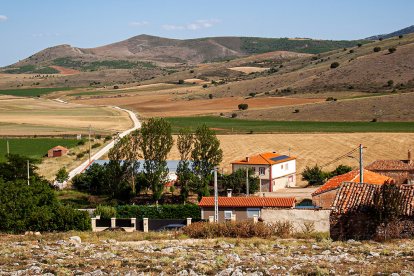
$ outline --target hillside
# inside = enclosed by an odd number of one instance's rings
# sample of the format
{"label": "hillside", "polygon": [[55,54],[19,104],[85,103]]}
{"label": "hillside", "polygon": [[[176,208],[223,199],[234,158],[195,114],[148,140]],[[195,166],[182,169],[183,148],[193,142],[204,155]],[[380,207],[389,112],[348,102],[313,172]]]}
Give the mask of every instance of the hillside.
{"label": "hillside", "polygon": [[67,45],[60,45],[45,49],[25,59],[7,67],[6,73],[56,73],[52,66],[59,66],[82,71],[92,71],[108,69],[120,69],[151,68],[155,66],[174,66],[186,64],[193,65],[210,61],[216,61],[232,59],[258,53],[263,53],[275,51],[291,51],[301,53],[309,53],[316,54],[344,47],[351,47],[368,41],[339,41],[323,40],[276,38],[234,37],[217,37],[182,40],[165,38],[147,35],[139,35],[120,42],[94,48],[80,48]]}
{"label": "hillside", "polygon": [[404,35],[414,33],[414,25],[407,27],[397,31],[387,34],[385,34],[377,35],[366,38],[368,40],[376,40],[381,38],[383,39],[390,38],[396,36]]}

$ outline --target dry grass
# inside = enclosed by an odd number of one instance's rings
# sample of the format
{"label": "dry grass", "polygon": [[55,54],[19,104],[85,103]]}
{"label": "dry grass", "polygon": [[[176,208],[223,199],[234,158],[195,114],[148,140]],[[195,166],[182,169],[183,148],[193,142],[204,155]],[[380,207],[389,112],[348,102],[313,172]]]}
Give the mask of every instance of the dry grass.
{"label": "dry grass", "polygon": [[126,129],[132,125],[127,113],[107,107],[88,106],[76,104],[65,104],[54,101],[41,99],[30,98],[6,97],[0,99],[0,123],[2,126],[0,130],[0,135],[55,135],[85,133],[91,124],[94,132],[112,133]]}
{"label": "dry grass", "polygon": [[269,68],[256,67],[246,66],[243,66],[239,67],[233,67],[228,69],[240,72],[247,74],[258,72],[262,72],[268,70]]}
{"label": "dry grass", "polygon": [[[224,135],[218,136],[224,155],[224,159],[220,166],[227,173],[231,172],[231,166],[230,162],[255,154],[268,151],[275,151],[282,154],[289,154],[289,148],[291,154],[297,157],[297,172],[301,173],[306,166],[322,165],[338,157],[355,148],[361,143],[367,147],[364,154],[364,161],[366,165],[378,159],[403,159],[407,158],[407,150],[414,147],[414,133],[407,134],[401,133],[397,134],[389,133],[347,133],[313,134],[303,133],[301,134],[263,134],[241,135]],[[332,169],[340,164],[349,165],[357,169],[358,164],[356,160],[349,158],[345,158],[323,169]],[[179,156],[177,149],[174,146],[169,158],[177,160]],[[304,184],[298,175],[297,181],[300,185]]]}

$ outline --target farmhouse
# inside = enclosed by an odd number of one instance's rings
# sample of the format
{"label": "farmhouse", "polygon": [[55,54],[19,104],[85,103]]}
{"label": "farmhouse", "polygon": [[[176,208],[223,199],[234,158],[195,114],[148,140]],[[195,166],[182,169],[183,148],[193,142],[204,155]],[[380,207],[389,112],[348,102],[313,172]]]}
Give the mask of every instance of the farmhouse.
{"label": "farmhouse", "polygon": [[412,159],[411,151],[409,149],[408,155],[406,160],[379,160],[375,161],[366,167],[367,169],[380,174],[393,178],[397,184],[414,184],[414,162]]}
{"label": "farmhouse", "polygon": [[270,192],[288,187],[296,187],[296,158],[291,156],[281,155],[274,152],[267,152],[264,153],[244,158],[244,159],[232,162],[232,171],[234,172],[240,169],[245,170],[251,167],[260,181],[260,192]]}
{"label": "farmhouse", "polygon": [[[219,217],[219,222],[230,220],[244,220],[253,219],[254,216],[260,217],[262,209],[267,208],[293,209],[295,206],[295,198],[290,197],[288,198],[264,197],[218,197]],[[214,216],[214,197],[203,197],[199,204],[201,211],[201,219],[209,219],[209,217]]]}
{"label": "farmhouse", "polygon": [[48,150],[47,157],[58,157],[66,155],[69,151],[70,150],[62,146],[56,146]]}
{"label": "farmhouse", "polygon": [[[316,190],[312,195],[313,205],[326,209],[331,208],[336,196],[339,189],[344,182],[351,182],[358,181],[360,177],[360,173],[359,170],[354,170],[344,174],[336,176],[330,179],[323,185]],[[392,178],[372,172],[368,170],[364,169],[363,179],[364,183],[367,183],[380,185],[387,181],[393,180]]]}

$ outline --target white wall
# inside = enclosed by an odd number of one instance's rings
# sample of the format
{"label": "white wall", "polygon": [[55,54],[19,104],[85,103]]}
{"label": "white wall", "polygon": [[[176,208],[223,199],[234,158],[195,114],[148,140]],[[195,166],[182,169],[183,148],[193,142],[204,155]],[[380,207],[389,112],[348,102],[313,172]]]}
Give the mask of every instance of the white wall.
{"label": "white wall", "polygon": [[[255,176],[256,176],[261,179],[269,179],[270,177],[270,166],[268,165],[250,165],[238,164],[234,164],[233,166],[234,170],[232,171],[238,171],[236,170],[241,169],[246,170],[246,166],[248,168],[254,168],[255,170]],[[265,174],[263,175],[259,175],[259,170],[260,166],[261,168],[265,168]]]}
{"label": "white wall", "polygon": [[[272,168],[272,178],[278,178],[286,175],[295,174],[296,172],[296,160],[291,160],[289,161],[273,165]],[[286,165],[287,163],[287,168],[289,169],[286,169]],[[283,169],[281,168],[282,166],[283,164]]]}
{"label": "white wall", "polygon": [[305,228],[305,224],[313,224],[314,230],[318,232],[330,232],[330,214],[331,210],[319,210],[297,209],[267,209],[263,208],[261,212],[261,217],[265,223],[288,221],[292,223],[295,232],[304,232]]}

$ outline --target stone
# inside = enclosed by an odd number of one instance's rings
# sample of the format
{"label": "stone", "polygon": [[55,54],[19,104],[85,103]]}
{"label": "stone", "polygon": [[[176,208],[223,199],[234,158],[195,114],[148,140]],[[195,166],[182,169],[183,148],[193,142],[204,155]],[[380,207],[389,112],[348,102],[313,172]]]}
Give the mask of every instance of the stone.
{"label": "stone", "polygon": [[321,253],[323,255],[330,255],[331,253],[331,251],[330,250],[326,250]]}
{"label": "stone", "polygon": [[37,231],[38,232],[34,232],[34,235],[37,236],[41,236],[41,233]]}
{"label": "stone", "polygon": [[69,241],[73,244],[75,244],[80,245],[82,242],[80,237],[78,236],[73,236],[69,238]]}
{"label": "stone", "polygon": [[168,248],[164,248],[160,251],[162,252],[160,253],[171,254],[174,252],[174,248],[170,247],[166,247]]}
{"label": "stone", "polygon": [[380,255],[380,254],[376,252],[372,252],[372,250],[369,254],[370,256],[375,257],[379,257]]}

